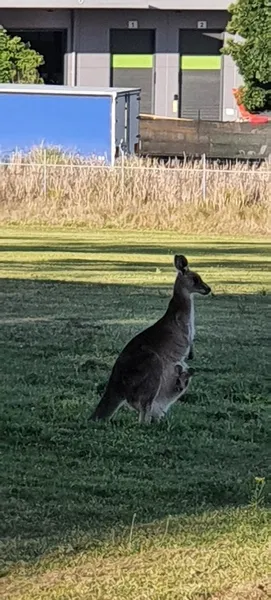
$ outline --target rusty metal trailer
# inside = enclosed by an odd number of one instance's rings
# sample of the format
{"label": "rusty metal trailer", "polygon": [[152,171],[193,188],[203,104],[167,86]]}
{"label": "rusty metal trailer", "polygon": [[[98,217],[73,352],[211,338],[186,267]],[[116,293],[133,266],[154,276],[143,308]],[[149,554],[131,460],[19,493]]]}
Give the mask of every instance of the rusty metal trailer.
{"label": "rusty metal trailer", "polygon": [[238,122],[202,121],[171,118],[140,114],[140,135],[139,152],[141,156],[147,156],[153,158],[170,158],[197,157],[205,155],[207,159],[250,160],[271,160],[271,122],[264,124],[255,125],[247,122]]}

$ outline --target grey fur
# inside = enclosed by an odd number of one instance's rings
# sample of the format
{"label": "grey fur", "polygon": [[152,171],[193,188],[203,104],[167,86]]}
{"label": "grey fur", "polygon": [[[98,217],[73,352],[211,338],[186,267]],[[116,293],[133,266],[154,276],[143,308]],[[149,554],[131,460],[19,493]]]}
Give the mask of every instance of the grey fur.
{"label": "grey fur", "polygon": [[114,365],[104,393],[91,418],[95,420],[110,419],[122,405],[126,404],[138,412],[140,422],[149,422],[153,419],[161,419],[172,404],[176,402],[186,391],[192,376],[185,362],[187,358],[191,358],[193,351],[194,325],[193,320],[193,302],[192,298],[195,293],[206,295],[212,291],[196,272],[190,271],[186,257],[182,255],[175,255],[174,262],[177,272],[173,293],[166,312],[158,321],[137,335],[127,344],[118,357]]}

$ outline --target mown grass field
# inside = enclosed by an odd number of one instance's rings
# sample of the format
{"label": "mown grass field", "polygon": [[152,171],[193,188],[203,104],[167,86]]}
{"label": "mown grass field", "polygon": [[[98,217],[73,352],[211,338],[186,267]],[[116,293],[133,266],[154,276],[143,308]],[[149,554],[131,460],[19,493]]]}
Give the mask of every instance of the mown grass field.
{"label": "mown grass field", "polygon": [[[270,504],[268,496],[270,388],[270,337],[271,245],[267,238],[187,237],[169,233],[36,229],[10,227],[0,230],[0,361],[1,431],[2,575],[0,587],[3,600],[266,600],[271,594],[269,571]],[[155,426],[139,426],[135,414],[123,410],[111,425],[88,423],[88,417],[103,388],[117,354],[132,335],[159,317],[166,309],[175,275],[172,262],[174,252],[183,252],[211,286],[215,296],[196,300],[197,339],[194,365],[197,371],[184,404],[174,408],[165,422]]]}

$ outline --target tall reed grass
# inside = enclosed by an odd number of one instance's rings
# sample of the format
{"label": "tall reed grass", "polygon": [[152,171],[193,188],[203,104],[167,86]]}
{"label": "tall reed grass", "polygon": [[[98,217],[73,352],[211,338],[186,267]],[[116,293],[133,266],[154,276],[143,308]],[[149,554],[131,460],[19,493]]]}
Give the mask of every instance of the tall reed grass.
{"label": "tall reed grass", "polygon": [[271,166],[267,162],[259,167],[240,163],[223,165],[209,164],[204,173],[202,161],[165,164],[144,159],[134,158],[117,162],[115,168],[109,168],[91,158],[83,159],[75,155],[68,155],[55,149],[36,148],[26,155],[14,153],[7,164],[0,164],[0,223],[46,224],[55,226],[68,225],[84,225],[92,228],[167,229],[190,233],[229,233],[246,232],[267,234],[271,232],[270,206],[271,198]]}

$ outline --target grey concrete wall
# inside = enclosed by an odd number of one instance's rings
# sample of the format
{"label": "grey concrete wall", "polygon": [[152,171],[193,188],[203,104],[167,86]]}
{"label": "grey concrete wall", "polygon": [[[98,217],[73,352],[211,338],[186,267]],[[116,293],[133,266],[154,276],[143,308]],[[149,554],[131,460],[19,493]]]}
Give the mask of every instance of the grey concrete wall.
{"label": "grey concrete wall", "polygon": [[[236,65],[230,56],[223,56],[223,63],[222,76],[223,80],[222,89],[222,97],[221,101],[222,107],[222,121],[235,121],[239,116],[238,111],[234,97],[232,92],[233,88],[238,88],[243,82]],[[224,44],[227,40],[230,36],[231,37],[228,33],[224,33]]]}
{"label": "grey concrete wall", "polygon": [[165,11],[106,11],[76,11],[77,31],[77,61],[78,85],[90,85],[103,86],[108,85],[110,74],[110,28],[127,28],[129,20],[137,20],[140,28],[156,29],[156,44],[155,67],[156,74],[155,97],[155,113],[159,115],[176,116],[173,110],[173,101],[174,95],[179,93],[179,30],[185,28],[196,28],[198,20],[207,20],[209,29],[224,29],[227,21],[227,13],[219,11],[198,12],[185,11],[176,13]]}
{"label": "grey concrete wall", "polygon": [[242,79],[240,75],[236,66],[231,57],[225,55],[222,60],[223,65],[222,74],[223,81],[222,86],[222,96],[221,100],[222,108],[222,113],[221,117],[223,121],[235,121],[238,116],[238,112],[235,100],[232,92],[233,88],[238,88],[242,83]]}
{"label": "grey concrete wall", "polygon": [[[0,24],[7,28],[25,29],[30,28],[66,28],[68,33],[68,50],[65,60],[65,83],[73,85],[73,67],[77,70],[76,85],[108,86],[110,78],[110,28],[126,28],[129,20],[138,20],[139,27],[144,28],[156,29],[156,44],[155,67],[156,74],[155,97],[155,113],[159,115],[176,116],[173,110],[173,103],[174,95],[179,93],[179,29],[196,29],[198,21],[207,20],[208,28],[221,30],[225,28],[228,16],[226,11],[180,11],[176,12],[153,10],[90,10],[79,9],[74,12],[74,41],[76,49],[76,54],[72,54],[71,27],[71,10],[24,10],[0,9]],[[241,80],[235,65],[230,57],[224,57],[221,78],[221,117],[225,120],[235,120],[237,113],[234,99],[232,93],[232,88],[239,86]]]}
{"label": "grey concrete wall", "polygon": [[116,9],[149,9],[150,5],[159,10],[208,10],[226,10],[231,2],[228,0],[152,0],[152,3],[148,0],[0,0],[0,8],[32,8],[75,9],[79,6],[83,9],[103,8]]}
{"label": "grey concrete wall", "polygon": [[27,29],[36,28],[64,28],[69,27],[70,21],[70,12],[67,10],[38,10],[40,9],[31,10],[15,9],[17,10],[7,9],[0,9],[0,23],[7,28],[23,28]]}

